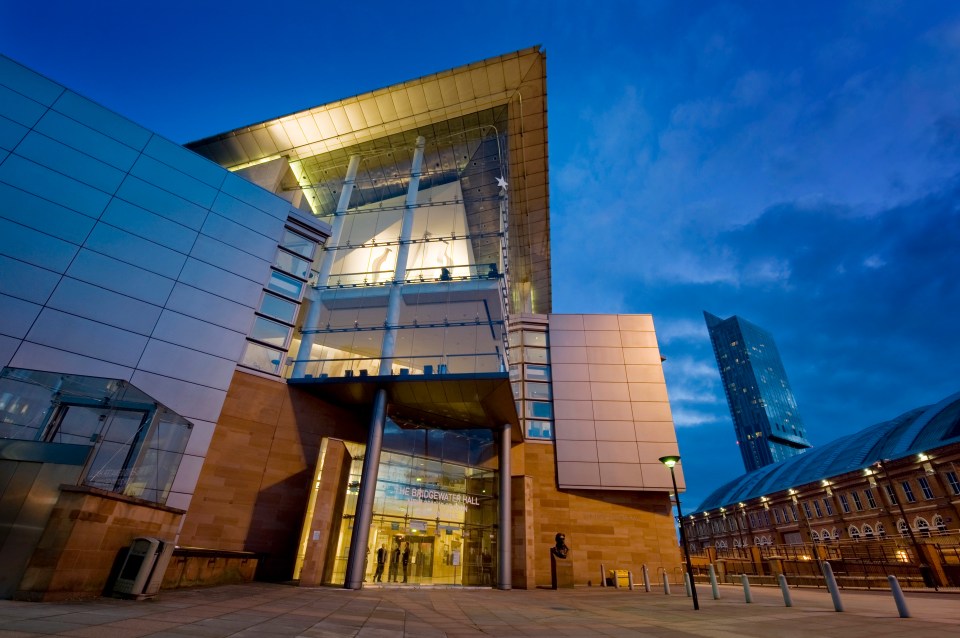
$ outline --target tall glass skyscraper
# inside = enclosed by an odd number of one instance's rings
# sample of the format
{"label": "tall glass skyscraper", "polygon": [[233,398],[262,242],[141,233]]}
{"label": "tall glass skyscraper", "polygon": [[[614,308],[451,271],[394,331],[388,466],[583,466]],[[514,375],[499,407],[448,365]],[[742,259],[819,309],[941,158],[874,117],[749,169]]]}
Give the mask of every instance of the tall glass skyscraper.
{"label": "tall glass skyscraper", "polygon": [[722,319],[704,311],[707,325],[734,425],[738,443],[745,467],[748,472],[801,453],[811,446],[807,440],[803,423],[780,356],[771,333],[737,316]]}

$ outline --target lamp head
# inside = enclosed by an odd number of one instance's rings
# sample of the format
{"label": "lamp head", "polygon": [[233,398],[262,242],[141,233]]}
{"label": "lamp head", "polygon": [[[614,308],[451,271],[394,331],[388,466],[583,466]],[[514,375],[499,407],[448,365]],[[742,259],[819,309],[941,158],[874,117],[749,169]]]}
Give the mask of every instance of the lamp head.
{"label": "lamp head", "polygon": [[666,456],[658,458],[660,462],[669,468],[673,468],[680,460],[680,456]]}

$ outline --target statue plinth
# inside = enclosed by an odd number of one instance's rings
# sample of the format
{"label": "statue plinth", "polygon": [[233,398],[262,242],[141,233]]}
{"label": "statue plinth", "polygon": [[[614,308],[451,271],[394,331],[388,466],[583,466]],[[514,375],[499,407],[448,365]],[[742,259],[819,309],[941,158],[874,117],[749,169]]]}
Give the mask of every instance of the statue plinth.
{"label": "statue plinth", "polygon": [[552,589],[565,589],[574,587],[574,581],[572,561],[564,558],[558,558],[555,554],[551,553],[551,575]]}

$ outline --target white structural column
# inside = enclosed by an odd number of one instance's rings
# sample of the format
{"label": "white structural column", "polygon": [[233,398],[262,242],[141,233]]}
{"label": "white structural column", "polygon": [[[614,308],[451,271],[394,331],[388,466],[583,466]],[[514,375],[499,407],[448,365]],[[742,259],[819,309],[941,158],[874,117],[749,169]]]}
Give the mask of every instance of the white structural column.
{"label": "white structural column", "polygon": [[411,169],[410,180],[406,197],[401,225],[398,252],[394,276],[390,291],[385,322],[385,331],[381,350],[380,375],[390,374],[397,338],[397,327],[400,315],[402,286],[406,278],[407,264],[417,203],[425,140],[422,136],[417,138]]}
{"label": "white structural column", "polygon": [[510,590],[512,586],[512,552],[511,475],[511,424],[503,424],[500,434],[499,457],[499,488],[498,545],[499,549],[498,564],[498,577],[497,588],[503,590]]}
{"label": "white structural column", "polygon": [[[372,515],[386,418],[387,390],[380,387],[376,393],[366,447],[348,558],[345,588],[357,590],[362,588]],[[392,367],[392,359],[395,353],[397,324],[400,316],[401,290],[406,274],[410,240],[416,207],[425,139],[418,136],[410,174],[410,181],[401,226],[397,263],[390,292],[385,322],[385,332],[381,350],[380,375],[389,374]]]}
{"label": "white structural column", "polygon": [[[355,155],[350,157],[346,175],[338,202],[331,228],[331,234],[325,246],[334,248],[339,247],[345,218],[352,194],[360,161],[360,156]],[[321,311],[321,288],[326,285],[335,259],[335,250],[325,247],[322,258],[316,282],[317,288],[311,291],[311,303],[302,325],[306,329],[316,329],[320,319]],[[312,333],[303,333],[292,375],[293,378],[302,378],[306,373],[307,363],[311,358],[311,352],[316,340],[316,334]]]}

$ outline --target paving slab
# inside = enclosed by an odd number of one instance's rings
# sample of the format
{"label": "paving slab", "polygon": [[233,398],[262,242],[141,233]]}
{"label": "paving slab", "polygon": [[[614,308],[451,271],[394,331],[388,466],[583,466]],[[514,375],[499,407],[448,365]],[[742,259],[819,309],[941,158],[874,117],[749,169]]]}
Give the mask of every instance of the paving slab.
{"label": "paving slab", "polygon": [[30,603],[0,600],[0,638],[48,636],[77,636],[93,638],[275,637],[334,638],[384,638],[400,636],[421,638],[610,636],[739,638],[798,637],[835,638],[878,638],[935,632],[939,635],[960,635],[960,595],[956,592],[906,592],[911,618],[900,618],[889,591],[842,591],[844,612],[835,612],[830,594],[822,589],[792,589],[793,607],[785,608],[779,588],[752,587],[753,603],[745,604],[741,588],[722,585],[720,600],[713,600],[709,587],[698,586],[701,610],[695,611],[682,589],[667,597],[662,592],[592,587],[561,590],[515,590],[378,587],[355,592],[336,588],[302,588],[288,585],[252,583],[241,585],[162,592],[156,599],[141,602],[113,599],[58,603]]}

